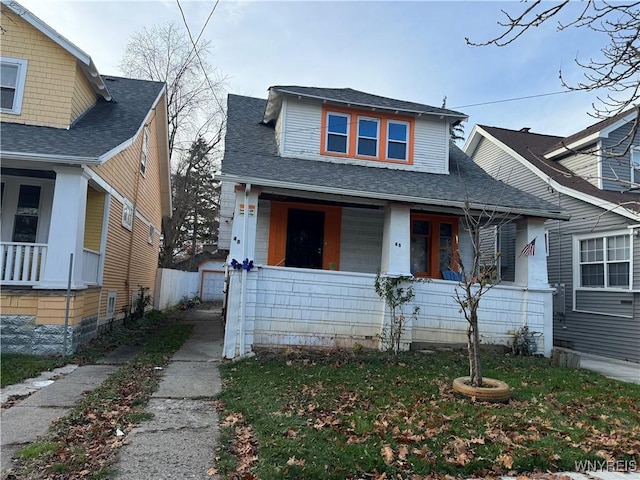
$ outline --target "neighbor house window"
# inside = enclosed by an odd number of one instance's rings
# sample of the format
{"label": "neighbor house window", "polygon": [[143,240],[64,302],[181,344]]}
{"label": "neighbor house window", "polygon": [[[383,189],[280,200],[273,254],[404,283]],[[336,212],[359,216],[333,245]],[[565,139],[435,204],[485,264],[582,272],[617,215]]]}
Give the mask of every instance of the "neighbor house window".
{"label": "neighbor house window", "polygon": [[410,265],[411,273],[416,276],[438,278],[442,278],[442,272],[456,269],[455,257],[458,221],[453,217],[440,217],[416,213],[411,216]]}
{"label": "neighbor house window", "polygon": [[640,193],[640,146],[636,146],[631,148],[631,183],[630,187],[632,192]]}
{"label": "neighbor house window", "polygon": [[408,138],[409,124],[405,122],[388,121],[387,126],[388,126],[387,135],[387,158],[397,160],[407,160],[408,144]]}
{"label": "neighbor house window", "polygon": [[379,119],[364,118],[360,117],[358,121],[357,155],[374,157],[378,157]]}
{"label": "neighbor house window", "polygon": [[154,243],[155,229],[153,225],[149,225],[148,242],[149,244],[153,244]]}
{"label": "neighbor house window", "polygon": [[413,164],[413,153],[412,138],[415,122],[414,118],[392,114],[373,112],[369,113],[362,110],[325,106],[322,112],[322,136],[320,154],[325,155],[356,158],[364,160],[372,160],[395,163]]}
{"label": "neighbor house window", "polygon": [[148,127],[144,127],[143,138],[142,149],[141,156],[140,171],[144,176],[146,170],[148,151],[149,130]]}
{"label": "neighbor house window", "polygon": [[122,225],[129,230],[132,230],[133,226],[133,222],[134,210],[132,203],[125,199],[123,206],[122,219]]}
{"label": "neighbor house window", "polygon": [[578,240],[579,270],[578,274],[580,287],[601,288],[630,288],[630,270],[631,248],[630,236],[626,234],[621,235],[584,238]]}
{"label": "neighbor house window", "polygon": [[0,110],[4,113],[16,114],[17,115],[21,113],[22,101],[26,76],[27,61],[8,57],[1,57],[0,62]]}
{"label": "neighbor house window", "polygon": [[329,112],[331,113],[327,113],[327,127],[326,150],[330,152],[346,154],[348,151],[348,143],[350,115]]}
{"label": "neighbor house window", "polygon": [[41,190],[41,186],[27,185],[20,185],[17,208],[14,220],[14,225],[12,241],[15,242],[36,243],[38,225]]}

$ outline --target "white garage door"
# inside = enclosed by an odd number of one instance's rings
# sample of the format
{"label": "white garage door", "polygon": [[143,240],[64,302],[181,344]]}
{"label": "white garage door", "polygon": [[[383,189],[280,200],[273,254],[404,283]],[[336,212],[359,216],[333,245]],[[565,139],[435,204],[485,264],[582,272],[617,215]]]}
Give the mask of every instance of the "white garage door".
{"label": "white garage door", "polygon": [[224,272],[222,271],[202,271],[202,301],[208,301],[223,300]]}

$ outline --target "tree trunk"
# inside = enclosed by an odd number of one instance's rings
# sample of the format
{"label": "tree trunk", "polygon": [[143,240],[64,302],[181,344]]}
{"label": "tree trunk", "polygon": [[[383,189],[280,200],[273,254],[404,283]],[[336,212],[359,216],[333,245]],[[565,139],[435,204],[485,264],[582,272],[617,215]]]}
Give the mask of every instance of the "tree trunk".
{"label": "tree trunk", "polygon": [[470,370],[471,385],[473,386],[482,387],[482,376],[480,360],[480,349],[479,345],[480,341],[478,326],[478,320],[476,311],[472,311],[469,320],[469,326],[467,330],[468,344],[468,350]]}

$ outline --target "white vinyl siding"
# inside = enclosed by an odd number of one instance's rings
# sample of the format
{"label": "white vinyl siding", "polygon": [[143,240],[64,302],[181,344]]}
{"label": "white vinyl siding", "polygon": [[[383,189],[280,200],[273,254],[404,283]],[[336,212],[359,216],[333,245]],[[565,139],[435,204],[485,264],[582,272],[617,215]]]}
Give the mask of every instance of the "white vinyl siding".
{"label": "white vinyl siding", "polygon": [[221,186],[220,201],[220,216],[218,238],[218,249],[227,250],[230,248],[232,225],[235,203],[235,184],[231,182],[222,182]]}
{"label": "white vinyl siding", "polygon": [[[281,156],[362,165],[362,160],[320,155],[320,148],[325,139],[321,137],[322,104],[299,100],[287,99],[280,117],[284,115],[283,126],[278,128],[280,133],[286,137],[278,140]],[[415,129],[413,141],[413,165],[405,165],[398,163],[373,162],[369,165],[374,167],[400,169],[444,174],[449,172],[448,164],[449,146],[449,136],[447,124],[444,120],[433,118],[427,118],[423,116],[415,120]],[[387,146],[377,145],[380,152]],[[362,117],[368,116],[364,111]],[[355,130],[352,124],[351,131]]]}
{"label": "white vinyl siding", "polygon": [[382,255],[382,243],[384,224],[384,215],[383,211],[357,208],[343,208],[340,245],[340,270],[364,273],[375,273],[380,270]]}
{"label": "white vinyl siding", "polygon": [[446,122],[434,119],[417,118],[415,122],[414,145],[414,161],[413,166],[415,170],[419,171],[444,174],[449,173],[449,135],[448,126]]}

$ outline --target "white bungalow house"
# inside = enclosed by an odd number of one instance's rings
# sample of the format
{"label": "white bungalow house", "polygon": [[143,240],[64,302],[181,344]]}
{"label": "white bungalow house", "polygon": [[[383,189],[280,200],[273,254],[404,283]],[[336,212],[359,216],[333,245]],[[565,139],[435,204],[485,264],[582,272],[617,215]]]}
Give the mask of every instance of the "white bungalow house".
{"label": "white bungalow house", "polygon": [[[476,216],[490,211],[499,219],[514,221],[519,249],[544,233],[544,220],[569,218],[561,208],[493,179],[449,140],[450,126],[467,118],[463,113],[411,102],[391,99],[346,88],[342,89],[289,86],[270,87],[267,100],[229,94],[225,153],[219,177],[223,183],[219,248],[230,250],[224,357],[232,358],[246,354],[256,347],[291,346],[347,347],[358,343],[366,347],[379,347],[381,331],[389,320],[383,301],[375,294],[374,283],[377,271],[385,275],[412,275],[429,281],[415,283],[415,305],[420,307],[420,314],[404,331],[403,346],[407,348],[427,344],[454,344],[466,342],[466,322],[453,298],[458,282],[444,279],[442,272],[458,269],[458,258],[468,259],[473,250],[463,222],[465,204]],[[484,343],[506,344],[512,340],[508,332],[525,324],[544,335],[540,351],[549,356],[552,344],[552,290],[548,285],[546,255],[538,250],[534,255],[515,257],[515,281],[495,286],[483,299],[480,309],[480,329]]]}

